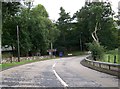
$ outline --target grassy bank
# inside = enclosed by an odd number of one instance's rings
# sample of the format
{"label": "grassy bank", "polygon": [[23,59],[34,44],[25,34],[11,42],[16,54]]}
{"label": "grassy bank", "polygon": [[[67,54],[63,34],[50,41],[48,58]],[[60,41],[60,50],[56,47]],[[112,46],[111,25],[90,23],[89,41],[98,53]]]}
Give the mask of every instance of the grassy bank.
{"label": "grassy bank", "polygon": [[106,54],[105,53],[103,60],[101,61],[107,62],[114,63],[114,56],[116,56],[116,63],[119,63],[118,56],[118,55]]}
{"label": "grassy bank", "polygon": [[116,63],[119,64],[120,64],[120,60],[118,58],[118,50],[111,50],[113,51],[109,51],[105,53],[103,59],[102,60],[103,62],[107,62],[114,63],[115,55],[116,57]]}
{"label": "grassy bank", "polygon": [[37,60],[27,60],[19,62],[8,63],[4,63],[0,65],[0,69],[1,67],[2,69],[3,70],[17,66],[26,64],[40,61],[49,60],[52,58],[43,58],[45,59]]}
{"label": "grassy bank", "polygon": [[[39,61],[50,60],[55,58],[44,58],[45,59],[32,60],[27,60],[19,62],[8,63],[4,63],[1,65],[0,66],[1,68],[2,66],[2,70],[3,70],[17,66],[26,64]],[[64,53],[66,54],[62,57],[70,56],[68,54],[73,54],[71,56],[76,56],[85,54],[85,52],[75,51],[70,52]],[[57,57],[56,58],[60,58],[58,57]]]}

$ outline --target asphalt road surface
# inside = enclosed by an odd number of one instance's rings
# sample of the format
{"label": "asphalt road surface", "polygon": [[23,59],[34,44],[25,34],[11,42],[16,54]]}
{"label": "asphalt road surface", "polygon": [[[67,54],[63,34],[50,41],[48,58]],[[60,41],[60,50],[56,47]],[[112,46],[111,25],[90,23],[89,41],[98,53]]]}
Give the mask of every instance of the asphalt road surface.
{"label": "asphalt road surface", "polygon": [[2,87],[118,87],[118,81],[117,77],[113,76],[100,72],[90,69],[81,65],[80,62],[82,60],[87,56],[78,56],[76,57],[69,57],[57,59],[55,59],[43,61],[32,63],[20,66],[8,69],[1,72],[0,72],[2,75]]}

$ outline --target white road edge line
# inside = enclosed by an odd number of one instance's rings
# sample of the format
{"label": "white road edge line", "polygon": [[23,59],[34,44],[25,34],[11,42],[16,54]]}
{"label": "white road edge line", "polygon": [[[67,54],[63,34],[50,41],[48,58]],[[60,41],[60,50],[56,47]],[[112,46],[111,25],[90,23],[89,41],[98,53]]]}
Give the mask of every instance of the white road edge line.
{"label": "white road edge line", "polygon": [[57,73],[53,68],[55,67],[56,63],[52,66],[53,71],[55,75],[64,87],[68,87],[68,86],[60,77]]}

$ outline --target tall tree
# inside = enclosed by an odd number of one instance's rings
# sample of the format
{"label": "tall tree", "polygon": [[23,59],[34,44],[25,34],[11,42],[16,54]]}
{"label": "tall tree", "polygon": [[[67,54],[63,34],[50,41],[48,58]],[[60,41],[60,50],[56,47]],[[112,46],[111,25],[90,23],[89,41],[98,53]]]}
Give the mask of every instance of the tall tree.
{"label": "tall tree", "polygon": [[67,14],[63,8],[62,6],[60,9],[60,14],[59,12],[60,17],[57,22],[57,26],[60,31],[60,35],[57,41],[58,47],[63,50],[65,50],[66,47],[67,49],[67,38],[66,40],[68,32],[68,31],[70,28],[70,24],[69,26],[71,19],[71,18],[68,12]]}
{"label": "tall tree", "polygon": [[48,17],[48,14],[46,10],[43,5],[40,4],[30,10],[29,13],[28,25],[27,27],[29,28],[27,28],[29,32],[29,34],[31,45],[31,49],[29,49],[33,52],[41,52],[41,54],[47,53],[46,52],[46,51],[49,47],[51,41],[53,43],[58,34],[57,33],[59,32],[51,21]]}
{"label": "tall tree", "polygon": [[43,52],[41,53],[46,52],[46,50],[48,47],[48,38],[47,40],[48,30],[50,28],[47,28],[47,23],[49,22],[48,15],[48,14],[43,5],[40,4],[35,7],[36,8],[31,9],[30,14],[30,19],[29,28],[30,36],[32,44],[32,51],[35,52],[40,51]]}
{"label": "tall tree", "polygon": [[119,27],[118,30],[118,45],[120,48],[120,0],[118,3],[118,19],[117,23]]}
{"label": "tall tree", "polygon": [[[115,36],[114,38],[113,32],[114,34],[116,30],[114,25],[113,24],[114,22],[112,17],[114,13],[113,12],[111,6],[112,5],[108,2],[90,2],[92,3],[88,3],[78,12],[77,12],[76,16],[77,14],[77,19],[80,26],[78,27],[81,27],[81,24],[83,28],[80,29],[83,29],[83,32],[86,33],[88,32],[89,33],[88,37],[89,35],[88,40],[91,37],[98,45],[101,44],[105,46],[110,49],[113,46],[114,47],[116,46],[116,41]],[[115,44],[113,44],[114,43],[109,41],[113,40]],[[104,34],[109,34],[109,36],[107,35]],[[115,46],[114,46],[112,45],[115,45]]]}
{"label": "tall tree", "polygon": [[[46,10],[43,5],[40,4],[33,8],[26,7],[22,6],[18,6],[20,5],[18,2],[16,6],[16,2],[14,8],[11,3],[5,3],[5,6],[4,4],[2,5],[7,7],[6,8],[4,7],[3,21],[3,38],[2,42],[3,47],[5,45],[11,46],[16,48],[14,49],[17,49],[17,39],[16,30],[17,24],[19,27],[20,45],[20,49],[21,55],[25,56],[30,51],[34,53],[39,52],[43,53],[42,54],[46,53],[46,51],[49,46],[50,42],[54,42],[54,41],[57,36],[59,32],[58,30],[51,21],[48,17],[48,14]],[[14,9],[13,10],[13,12],[9,10],[11,10],[10,8]],[[49,37],[50,36],[52,37]]]}
{"label": "tall tree", "polygon": [[15,20],[15,16],[17,12],[18,14],[21,4],[18,2],[2,2],[2,27],[3,25],[2,30],[2,34],[3,32],[2,37],[2,46],[3,46],[7,45],[13,47],[11,48],[15,47],[16,41],[16,32],[17,20]]}
{"label": "tall tree", "polygon": [[[54,48],[54,44],[60,34],[60,30],[57,28],[56,24],[51,22],[50,20],[48,24],[47,22],[49,30],[48,38],[49,40],[49,46],[51,46],[51,49],[53,45]],[[50,44],[51,44],[51,45],[50,45]]]}

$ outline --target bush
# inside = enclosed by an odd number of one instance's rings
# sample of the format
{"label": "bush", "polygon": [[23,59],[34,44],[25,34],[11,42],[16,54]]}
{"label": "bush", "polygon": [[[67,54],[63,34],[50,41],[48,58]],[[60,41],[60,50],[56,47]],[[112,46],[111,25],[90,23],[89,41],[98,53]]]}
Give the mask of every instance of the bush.
{"label": "bush", "polygon": [[97,61],[95,60],[99,60],[103,58],[104,52],[104,47],[99,45],[94,42],[93,43],[89,43],[87,44],[89,51],[91,51],[93,59],[93,60]]}
{"label": "bush", "polygon": [[12,56],[12,54],[10,53],[2,53],[2,58],[8,58]]}

